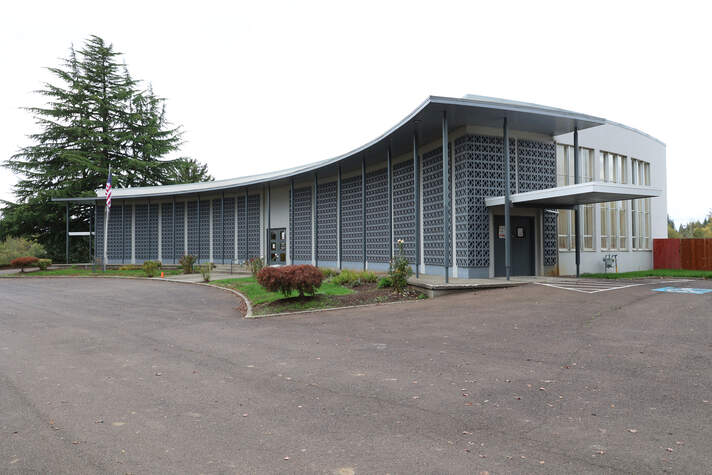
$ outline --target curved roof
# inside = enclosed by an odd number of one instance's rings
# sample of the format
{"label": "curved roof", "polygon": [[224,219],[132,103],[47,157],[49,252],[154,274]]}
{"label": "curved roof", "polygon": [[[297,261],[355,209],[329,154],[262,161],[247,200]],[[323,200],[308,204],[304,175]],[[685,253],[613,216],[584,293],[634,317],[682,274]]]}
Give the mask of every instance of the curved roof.
{"label": "curved roof", "polygon": [[[443,112],[447,112],[448,124],[451,129],[466,125],[476,125],[501,128],[503,118],[508,118],[509,129],[553,136],[571,132],[576,128],[580,130],[609,123],[604,119],[561,109],[529,103],[481,96],[469,95],[462,98],[431,96],[393,127],[375,139],[342,155],[288,169],[267,173],[236,178],[187,184],[126,188],[113,188],[112,199],[143,198],[223,191],[285,179],[339,165],[355,167],[361,158],[372,159],[375,152],[379,153],[379,160],[383,160],[386,148],[391,146],[393,157],[408,152],[412,147],[413,134],[416,133],[421,144],[441,137],[441,124]],[[93,201],[103,196],[103,190],[97,190],[97,198],[56,198],[52,201]]]}

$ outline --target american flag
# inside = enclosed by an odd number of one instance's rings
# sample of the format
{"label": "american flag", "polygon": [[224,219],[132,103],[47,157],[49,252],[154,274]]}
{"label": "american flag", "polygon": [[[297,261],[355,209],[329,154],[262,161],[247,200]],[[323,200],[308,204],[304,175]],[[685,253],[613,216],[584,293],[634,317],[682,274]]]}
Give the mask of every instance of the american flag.
{"label": "american flag", "polygon": [[106,198],[106,205],[107,209],[110,209],[111,205],[111,195],[112,179],[111,170],[109,167],[109,172],[106,184],[105,192]]}

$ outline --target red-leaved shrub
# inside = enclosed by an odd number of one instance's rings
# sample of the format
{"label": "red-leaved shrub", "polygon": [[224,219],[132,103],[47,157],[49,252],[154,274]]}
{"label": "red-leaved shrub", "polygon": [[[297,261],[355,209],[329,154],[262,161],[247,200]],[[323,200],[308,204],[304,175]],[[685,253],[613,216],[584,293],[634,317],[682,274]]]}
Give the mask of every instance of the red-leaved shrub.
{"label": "red-leaved shrub", "polygon": [[24,267],[37,266],[39,260],[37,257],[29,256],[25,256],[23,257],[19,257],[14,259],[9,263],[14,267],[21,268],[21,272],[24,272]]}
{"label": "red-leaved shrub", "polygon": [[281,292],[286,298],[294,291],[298,292],[300,297],[306,295],[315,295],[323,280],[323,274],[317,267],[309,265],[291,265],[280,267],[265,267],[258,272],[257,277],[258,283],[268,291],[277,292]]}

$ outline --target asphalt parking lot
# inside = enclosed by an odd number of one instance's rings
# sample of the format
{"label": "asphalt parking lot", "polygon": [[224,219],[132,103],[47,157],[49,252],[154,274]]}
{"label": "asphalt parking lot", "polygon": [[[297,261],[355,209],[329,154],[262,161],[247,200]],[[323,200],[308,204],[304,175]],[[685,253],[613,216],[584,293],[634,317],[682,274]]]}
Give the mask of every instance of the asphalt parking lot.
{"label": "asphalt parking lot", "polygon": [[665,286],[712,288],[712,281],[649,284],[591,293],[534,284],[399,304],[255,320],[238,319],[236,296],[220,290],[186,284],[118,279],[0,279],[0,473],[491,473],[712,472],[712,293],[700,295],[652,291]]}

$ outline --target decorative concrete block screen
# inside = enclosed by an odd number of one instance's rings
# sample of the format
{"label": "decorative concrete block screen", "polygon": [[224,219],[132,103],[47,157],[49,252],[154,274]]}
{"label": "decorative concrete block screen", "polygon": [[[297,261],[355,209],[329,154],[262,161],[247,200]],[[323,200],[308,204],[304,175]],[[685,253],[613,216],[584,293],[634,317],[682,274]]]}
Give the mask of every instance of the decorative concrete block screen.
{"label": "decorative concrete block screen", "polygon": [[[529,140],[517,140],[518,181],[519,191],[525,192],[556,187],[556,157],[555,144]],[[545,266],[555,266],[558,258],[557,237],[557,215],[545,209],[543,219],[543,254]]]}
{"label": "decorative concrete block screen", "polygon": [[238,254],[237,258],[239,261],[243,261],[247,260],[247,234],[245,196],[240,194],[236,199],[237,213],[237,224],[238,240],[237,244]]}
{"label": "decorative concrete block screen", "polygon": [[368,262],[389,262],[390,256],[390,251],[389,247],[391,239],[389,234],[390,220],[388,209],[388,192],[387,173],[386,169],[371,172],[366,174],[366,194],[368,198],[365,203],[366,209],[366,257]]}
{"label": "decorative concrete block screen", "polygon": [[294,235],[294,240],[293,259],[303,261],[311,261],[312,257],[312,186],[307,187],[294,189],[294,200],[293,223],[292,227]]}
{"label": "decorative concrete block screen", "polygon": [[[438,148],[423,155],[422,164],[423,210],[423,244],[425,265],[445,265],[443,257],[444,253],[443,216],[443,190],[442,181],[443,177],[442,148]],[[452,179],[448,181],[450,191],[452,186]],[[451,178],[451,168],[449,164],[448,173]],[[447,262],[449,266],[451,262],[449,254]]]}
{"label": "decorative concrete block screen", "polygon": [[185,251],[185,203],[181,202],[175,202],[175,232],[176,254],[175,258],[177,263],[186,252]]}
{"label": "decorative concrete block screen", "polygon": [[317,237],[318,259],[321,261],[337,261],[337,183],[335,182],[320,183],[318,186],[317,212],[318,222],[318,232]]}
{"label": "decorative concrete block screen", "polygon": [[223,230],[223,217],[224,209],[221,209],[222,199],[213,199],[212,202],[212,258],[213,262],[223,262],[223,242],[222,238]]}
{"label": "decorative concrete block screen", "polygon": [[188,249],[188,254],[195,256],[198,256],[198,247],[199,243],[197,209],[197,201],[189,201],[186,203],[187,211],[187,227]]}
{"label": "decorative concrete block screen", "polygon": [[[489,267],[489,215],[483,199],[492,196],[501,196],[504,192],[504,176],[502,162],[502,139],[497,137],[468,135],[457,139],[455,143],[456,167],[456,206],[457,260],[458,266],[469,267]],[[511,190],[515,193],[517,185],[521,193],[555,186],[556,180],[555,144],[528,140],[517,140],[516,147],[513,138],[510,142],[510,170]],[[548,266],[555,265],[557,257],[556,244],[556,214],[545,212],[543,221],[544,241],[544,265]]]}
{"label": "decorative concrete block screen", "polygon": [[342,245],[342,261],[351,262],[361,262],[363,258],[363,242],[361,184],[362,180],[360,175],[359,175],[342,180],[342,196],[341,203],[342,209],[341,213],[342,221],[341,237]]}
{"label": "decorative concrete block screen", "polygon": [[[174,248],[173,233],[173,204],[170,202],[160,204],[161,210],[161,259],[163,263],[172,263],[174,260],[173,246]],[[176,242],[174,247],[178,248],[178,243]]]}
{"label": "decorative concrete block screen", "polygon": [[148,204],[135,204],[135,256],[138,263],[142,262],[150,259],[150,253],[149,248],[150,242],[148,216]]}
{"label": "decorative concrete block screen", "polygon": [[[392,176],[393,184],[393,225],[394,241],[402,238],[405,242],[403,251],[411,264],[415,264],[415,203],[414,186],[413,161],[404,161],[393,166]],[[397,247],[394,247],[394,256],[397,252]]]}
{"label": "decorative concrete block screen", "polygon": [[132,254],[132,220],[133,207],[130,203],[126,205],[122,205],[124,238],[123,241],[123,262],[131,262]]}
{"label": "decorative concrete block screen", "polygon": [[235,242],[235,197],[225,197],[223,205],[224,223],[224,250],[223,259],[225,263],[229,262],[235,258],[234,246]]}
{"label": "decorative concrete block screen", "polygon": [[209,261],[210,251],[210,200],[200,200],[200,251],[199,258],[201,262],[205,262]]}
{"label": "decorative concrete block screen", "polygon": [[95,239],[94,249],[95,255],[95,261],[100,263],[103,258],[104,222],[104,206],[95,206],[95,221],[94,225]]}
{"label": "decorative concrete block screen", "polygon": [[249,253],[248,258],[257,257],[261,257],[260,250],[260,195],[248,195],[248,227]]}

